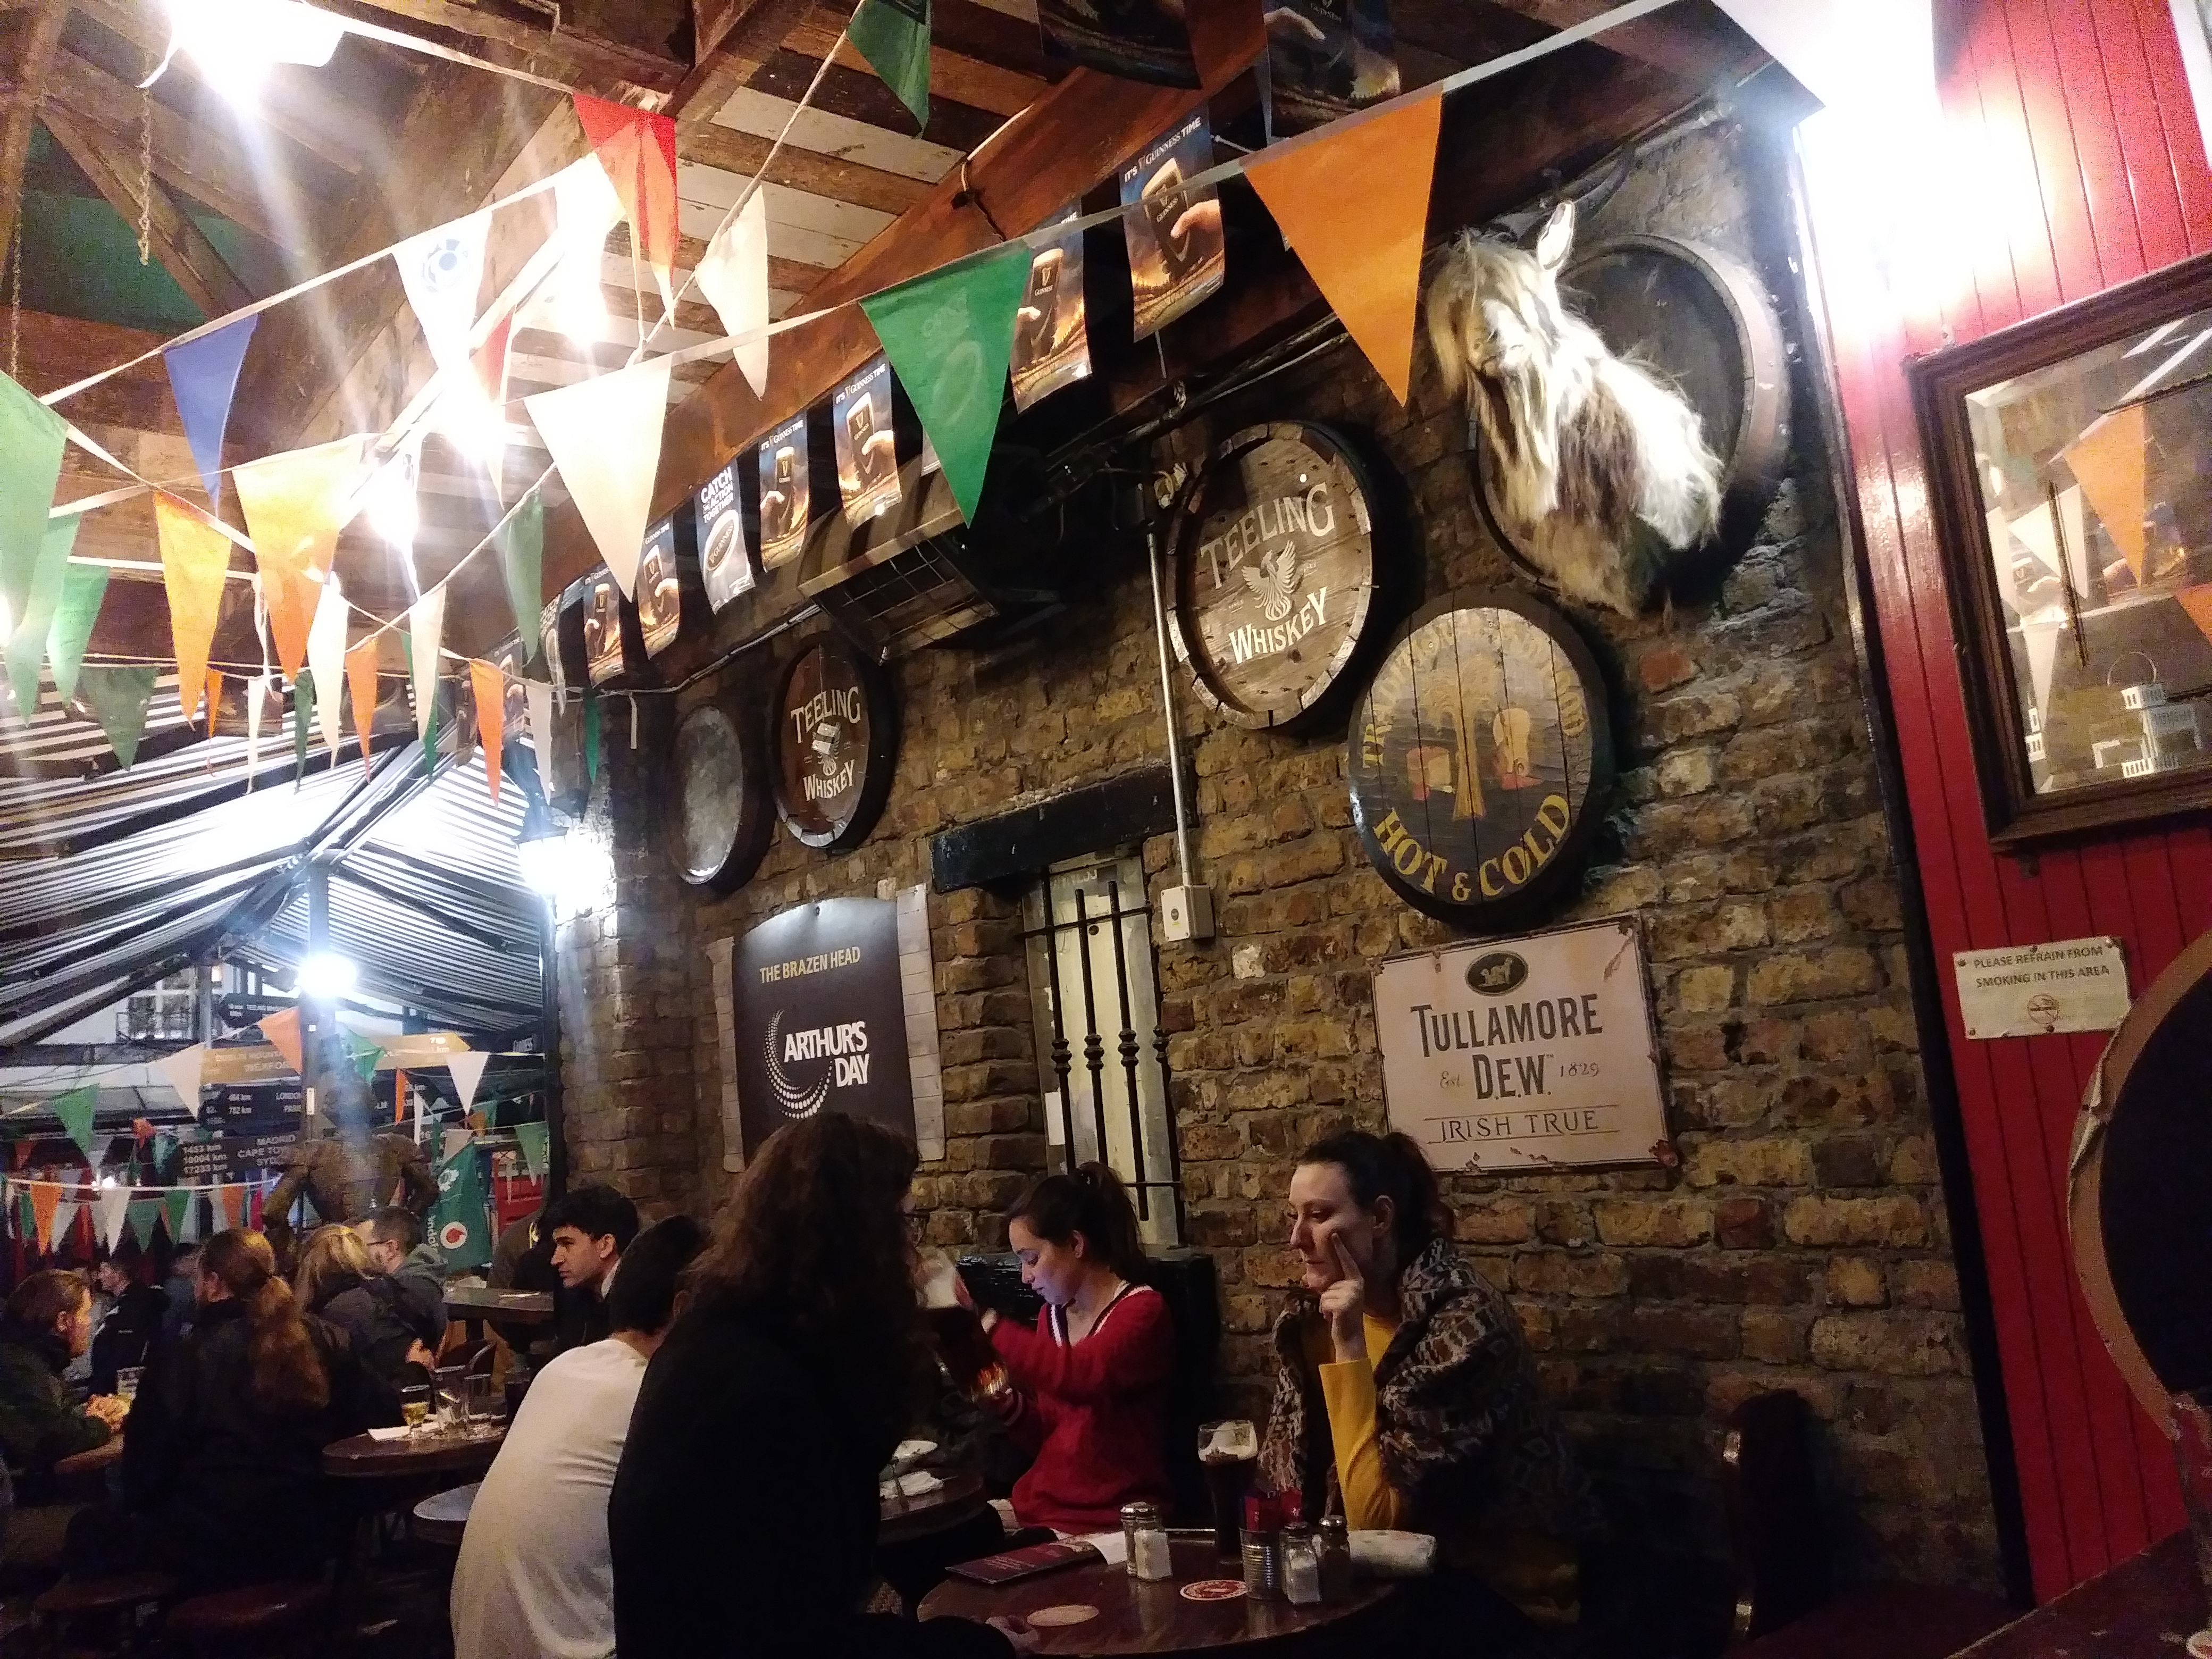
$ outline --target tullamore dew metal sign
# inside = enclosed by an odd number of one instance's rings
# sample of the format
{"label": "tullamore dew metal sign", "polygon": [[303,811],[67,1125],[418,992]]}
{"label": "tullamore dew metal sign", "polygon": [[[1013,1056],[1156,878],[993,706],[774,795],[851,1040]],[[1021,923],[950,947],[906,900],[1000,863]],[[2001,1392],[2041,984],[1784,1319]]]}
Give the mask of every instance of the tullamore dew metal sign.
{"label": "tullamore dew metal sign", "polygon": [[1438,1170],[1502,1170],[1660,1161],[1668,1131],[1640,936],[1632,920],[1619,919],[1510,940],[1478,942],[1390,959],[1376,971],[1375,1000],[1390,1126],[1414,1137]]}

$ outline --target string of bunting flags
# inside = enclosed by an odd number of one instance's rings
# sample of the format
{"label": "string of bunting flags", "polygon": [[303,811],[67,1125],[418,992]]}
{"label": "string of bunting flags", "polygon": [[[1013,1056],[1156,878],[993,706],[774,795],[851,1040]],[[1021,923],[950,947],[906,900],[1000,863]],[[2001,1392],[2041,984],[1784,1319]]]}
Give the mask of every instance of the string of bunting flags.
{"label": "string of bunting flags", "polygon": [[[336,763],[349,697],[365,762],[386,633],[402,633],[419,738],[432,742],[442,662],[461,665],[496,799],[508,678],[524,681],[526,717],[543,751],[551,711],[568,689],[520,672],[541,654],[544,492],[557,472],[623,599],[644,610],[659,582],[640,587],[672,367],[726,351],[764,393],[773,337],[831,314],[826,310],[769,320],[765,207],[756,175],[726,216],[682,291],[676,289],[675,128],[668,116],[574,95],[592,154],[547,180],[184,335],[160,349],[209,509],[116,462],[58,414],[56,406],[129,363],[38,398],[0,374],[0,605],[11,620],[6,662],[19,713],[33,707],[42,660],[64,699],[80,696],[129,766],[155,686],[155,665],[83,662],[108,572],[71,556],[81,514],[150,488],[183,708],[189,721],[205,701],[211,731],[222,678],[207,663],[234,544],[252,551],[265,657],[248,701],[251,743],[277,670],[292,690],[295,762],[319,733]],[[975,518],[1011,373],[1019,408],[1090,372],[1080,295],[1082,233],[1119,220],[1127,236],[1137,333],[1154,332],[1219,289],[1224,277],[1218,185],[1240,176],[1257,194],[1349,335],[1401,402],[1407,397],[1425,231],[1444,95],[1662,9],[1674,0],[1630,0],[1525,47],[1220,161],[1202,108],[1120,169],[1120,205],[1089,216],[1071,206],[1037,228],[857,300],[883,349],[884,416],[895,379],[963,516]],[[421,422],[506,418],[506,343],[517,309],[577,252],[596,258],[617,218],[659,288],[663,313],[621,368],[519,399],[552,459],[459,567],[495,548],[520,643],[509,664],[460,657],[442,646],[450,574],[395,617],[375,617],[358,640],[333,561],[340,532],[364,506],[410,483]],[[384,256],[393,258],[436,369],[393,434],[362,434],[222,468],[230,400],[260,313]],[[862,0],[846,35],[921,122],[927,114],[930,15],[927,0]],[[762,568],[798,556],[810,511],[804,416],[761,441],[757,463]],[[556,229],[490,308],[477,310],[490,218],[501,208],[547,188],[555,192]],[[76,441],[135,480],[130,489],[51,507],[64,447]],[[702,289],[727,331],[720,339],[647,358],[645,349],[692,284]],[[889,428],[871,411],[832,422],[845,486],[847,449]],[[868,517],[897,499],[895,469],[889,490],[845,488],[848,515]],[[1073,277],[1074,323],[1039,326],[1066,282]],[[228,475],[246,526],[243,533],[216,516]],[[837,394],[855,409],[868,370]],[[586,750],[599,711],[586,697]],[[393,539],[411,573],[409,537]]]}

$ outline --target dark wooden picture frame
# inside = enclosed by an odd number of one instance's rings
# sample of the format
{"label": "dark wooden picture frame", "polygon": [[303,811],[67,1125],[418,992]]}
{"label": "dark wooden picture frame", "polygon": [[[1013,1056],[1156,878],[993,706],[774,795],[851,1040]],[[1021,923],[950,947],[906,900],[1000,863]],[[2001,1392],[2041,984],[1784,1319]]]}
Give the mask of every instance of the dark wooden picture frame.
{"label": "dark wooden picture frame", "polygon": [[[2212,254],[2196,258],[1973,342],[1914,360],[1905,366],[1927,465],[1927,490],[1942,560],[1984,818],[1993,846],[2005,849],[2212,810],[2212,764],[2037,793],[2020,714],[2022,703],[1968,412],[1968,396],[2072,361],[2212,307]],[[2148,403],[2190,386],[2195,375],[2142,398]],[[2212,428],[2203,434],[2207,465],[2212,465]],[[2072,556],[2060,546],[2062,579]],[[2212,352],[2196,374],[2212,370]]]}

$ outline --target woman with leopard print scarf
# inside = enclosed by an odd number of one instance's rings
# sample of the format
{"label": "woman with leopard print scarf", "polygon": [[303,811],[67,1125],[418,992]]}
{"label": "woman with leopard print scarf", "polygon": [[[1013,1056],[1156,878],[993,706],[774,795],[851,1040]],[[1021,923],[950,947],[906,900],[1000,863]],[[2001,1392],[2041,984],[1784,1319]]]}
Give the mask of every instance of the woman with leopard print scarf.
{"label": "woman with leopard print scarf", "polygon": [[1595,1510],[1556,1413],[1543,1395],[1529,1346],[1509,1301],[1455,1253],[1434,1174],[1410,1137],[1348,1132],[1321,1140],[1301,1157],[1291,1182],[1291,1242],[1305,1273],[1275,1326],[1279,1377],[1261,1454],[1261,1475],[1275,1490],[1300,1492],[1306,1520],[1340,1512],[1355,1529],[1406,1528],[1437,1536],[1438,1577],[1422,1595],[1422,1638],[1480,1634],[1488,1645],[1526,1624],[1568,1624],[1578,1615],[1577,1543],[1594,1530]]}

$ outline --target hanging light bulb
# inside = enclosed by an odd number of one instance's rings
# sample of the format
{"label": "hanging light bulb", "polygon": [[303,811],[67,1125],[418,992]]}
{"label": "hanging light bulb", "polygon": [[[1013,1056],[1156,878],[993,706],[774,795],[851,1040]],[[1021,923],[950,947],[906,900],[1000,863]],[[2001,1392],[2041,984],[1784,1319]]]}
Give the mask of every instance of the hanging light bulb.
{"label": "hanging light bulb", "polygon": [[168,54],[144,85],[150,86],[180,51],[191,54],[200,76],[233,102],[251,103],[272,66],[284,63],[319,68],[327,64],[346,31],[343,19],[295,0],[167,0],[172,30]]}
{"label": "hanging light bulb", "polygon": [[418,495],[421,436],[418,429],[373,474],[363,492],[362,505],[373,529],[390,545],[403,569],[410,598],[419,597],[419,581],[414,568],[413,548],[420,521]]}
{"label": "hanging light bulb", "polygon": [[433,426],[472,460],[487,465],[502,452],[510,436],[503,407],[494,403],[473,376],[453,379],[440,395],[431,417]]}
{"label": "hanging light bulb", "polygon": [[597,157],[586,157],[557,174],[553,185],[563,254],[542,293],[541,303],[555,329],[582,344],[604,339],[609,318],[602,287],[602,262],[606,238],[622,216],[620,200]]}

